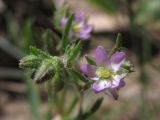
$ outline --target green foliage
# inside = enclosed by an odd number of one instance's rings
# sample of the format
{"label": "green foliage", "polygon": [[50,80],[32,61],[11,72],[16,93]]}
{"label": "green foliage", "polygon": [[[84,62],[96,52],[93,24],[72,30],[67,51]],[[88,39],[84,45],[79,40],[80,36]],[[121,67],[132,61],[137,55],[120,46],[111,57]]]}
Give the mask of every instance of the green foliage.
{"label": "green foliage", "polygon": [[52,90],[53,93],[55,93],[59,91],[63,88],[64,84],[63,77],[64,69],[63,64],[60,58],[55,56],[56,57],[53,57],[39,49],[38,49],[35,47],[30,47],[31,55],[29,55],[25,57],[21,60],[20,61],[20,67],[25,68],[27,68],[34,69],[35,73],[34,71],[33,80],[37,83],[41,83],[47,80],[49,80],[48,83],[48,88]]}
{"label": "green foliage", "polygon": [[122,34],[118,33],[116,41],[116,43],[115,47],[118,48],[122,47],[122,40],[121,35]]}
{"label": "green foliage", "polygon": [[69,37],[72,24],[73,18],[74,20],[74,15],[72,14],[69,18],[66,24],[64,31],[63,30],[62,43],[60,48],[62,51],[66,51],[65,50],[67,46],[69,41]]}
{"label": "green foliage", "polygon": [[34,20],[32,19],[27,19],[24,25],[23,30],[23,34],[24,48],[25,52],[29,53],[27,52],[29,52],[29,47],[30,45],[34,46],[35,44],[35,42],[33,38],[34,38],[33,35],[34,37],[33,33],[34,34],[33,28],[33,24]]}
{"label": "green foliage", "polygon": [[70,48],[68,52],[67,50],[67,63],[72,63],[78,56],[80,54],[82,43],[80,40],[75,46],[72,47],[74,48]]}
{"label": "green foliage", "polygon": [[54,44],[55,39],[54,41],[53,36],[54,33],[49,29],[48,29],[42,34],[42,38],[44,41],[44,47],[45,51],[49,52],[47,53],[52,53],[53,50],[54,52],[54,48],[55,42]]}
{"label": "green foliage", "polygon": [[78,120],[82,120],[80,119],[86,120],[88,118],[97,111],[102,103],[103,99],[104,98],[98,98],[91,108],[90,107],[89,111],[83,113],[82,112],[80,116],[80,113],[76,119]]}
{"label": "green foliage", "polygon": [[7,31],[11,40],[13,41],[11,42],[17,45],[20,45],[19,41],[18,41],[20,36],[18,35],[20,34],[19,30],[18,21],[17,23],[15,16],[14,18],[13,14],[9,13],[10,14],[6,14],[5,18],[6,16],[6,21],[7,25],[6,23],[7,27]]}
{"label": "green foliage", "polygon": [[91,112],[92,114],[96,112],[99,108],[103,100],[103,98],[98,98],[90,110],[90,114]]}
{"label": "green foliage", "polygon": [[35,120],[42,120],[41,117],[42,117],[40,113],[40,107],[41,103],[39,90],[37,86],[35,86],[35,85],[32,81],[29,76],[30,76],[30,73],[28,72],[26,72],[26,80],[25,80],[27,87],[28,94],[27,94],[29,101],[29,102],[31,106],[31,111],[33,115]]}
{"label": "green foliage", "polygon": [[160,6],[159,8],[160,4],[160,1],[158,0],[141,0],[139,5],[136,11],[136,13],[135,20],[144,25],[149,22],[152,21],[159,21],[160,17]]}

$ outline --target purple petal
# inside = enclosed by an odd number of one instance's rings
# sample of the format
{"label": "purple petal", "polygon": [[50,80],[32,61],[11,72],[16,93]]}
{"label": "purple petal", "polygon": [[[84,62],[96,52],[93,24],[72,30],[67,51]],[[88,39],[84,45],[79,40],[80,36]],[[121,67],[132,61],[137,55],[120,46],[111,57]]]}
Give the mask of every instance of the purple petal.
{"label": "purple petal", "polygon": [[88,64],[83,64],[80,66],[80,70],[86,75],[88,76],[86,77],[92,78],[90,77],[95,77],[96,75],[95,76],[96,67],[92,65]]}
{"label": "purple petal", "polygon": [[78,13],[77,11],[75,15],[75,19],[77,22],[81,22],[85,21],[85,16],[84,12],[80,11]]}
{"label": "purple petal", "polygon": [[85,34],[89,34],[93,29],[93,25],[85,25],[84,28],[79,32]]}
{"label": "purple petal", "polygon": [[92,88],[95,93],[98,93],[103,91],[111,87],[111,81],[99,80],[101,81],[98,81],[92,84]]}
{"label": "purple petal", "polygon": [[63,17],[60,22],[60,23],[63,28],[66,24],[68,20],[68,18],[64,17]]}
{"label": "purple petal", "polygon": [[126,83],[125,83],[124,79],[121,79],[118,87],[117,88],[118,90],[123,87],[124,87]]}
{"label": "purple petal", "polygon": [[107,63],[108,59],[108,56],[104,48],[102,47],[104,46],[98,46],[96,49],[95,55],[96,61],[96,62],[98,65],[102,65],[106,63]]}
{"label": "purple petal", "polygon": [[125,61],[126,57],[125,53],[123,52],[116,52],[116,53],[112,55],[111,60],[110,58],[112,68],[116,71],[120,68],[121,64]]}
{"label": "purple petal", "polygon": [[127,74],[128,73],[124,73],[124,74],[113,76],[112,84],[111,88],[118,88],[123,86],[124,83],[125,85],[123,78],[124,80],[124,78]]}
{"label": "purple petal", "polygon": [[79,33],[77,36],[83,40],[88,40],[91,36],[92,35],[88,34]]}
{"label": "purple petal", "polygon": [[124,77],[128,74],[126,73],[125,73],[121,75],[117,75],[112,78],[114,79],[112,83],[112,87],[110,88],[115,88],[119,89],[125,86]]}
{"label": "purple petal", "polygon": [[112,85],[111,88],[117,88],[119,85],[121,79],[115,79],[112,81]]}

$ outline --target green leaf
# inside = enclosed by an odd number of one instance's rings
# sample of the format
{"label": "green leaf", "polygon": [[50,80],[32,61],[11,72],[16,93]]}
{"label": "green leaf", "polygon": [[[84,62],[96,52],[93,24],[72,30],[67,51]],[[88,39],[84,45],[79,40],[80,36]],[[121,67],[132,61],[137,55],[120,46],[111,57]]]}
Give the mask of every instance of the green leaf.
{"label": "green leaf", "polygon": [[122,34],[118,33],[116,41],[116,43],[115,47],[118,48],[122,47],[122,42],[121,35]]}
{"label": "green leaf", "polygon": [[45,52],[35,47],[31,46],[30,45],[30,50],[31,54],[36,55],[36,56],[44,59],[45,58],[51,58],[51,56]]}
{"label": "green leaf", "polygon": [[65,51],[66,48],[69,41],[69,36],[72,25],[72,22],[74,18],[74,17],[73,13],[69,18],[66,24],[65,28],[63,32],[62,41],[61,50],[64,51]]}
{"label": "green leaf", "polygon": [[44,41],[44,46],[46,51],[50,53],[52,53],[54,51],[54,47],[55,45],[53,41],[53,35],[54,33],[49,29],[45,31],[42,35],[42,37]]}
{"label": "green leaf", "polygon": [[120,46],[122,46],[122,42],[121,35],[122,34],[118,33],[115,46],[110,52],[109,55],[110,58],[116,51],[119,51],[123,49],[124,48]]}
{"label": "green leaf", "polygon": [[89,111],[83,114],[83,118],[87,118],[97,111],[99,109],[101,104],[103,100],[103,98],[98,98],[94,104]]}
{"label": "green leaf", "polygon": [[91,56],[87,56],[87,54],[85,57],[88,63],[92,65],[96,65],[95,59],[90,57]]}
{"label": "green leaf", "polygon": [[142,26],[147,26],[148,23],[152,23],[151,24],[155,22],[159,22],[160,18],[160,6],[159,8],[160,4],[160,0],[151,0],[153,1],[149,0],[141,0],[139,3],[138,7],[137,5],[137,11],[136,9],[134,20],[135,18],[135,22],[139,22],[137,23],[144,25]]}
{"label": "green leaf", "polygon": [[99,108],[103,100],[103,96],[102,98],[98,98],[97,100],[92,107],[90,111],[91,111],[92,114],[96,112]]}
{"label": "green leaf", "polygon": [[43,115],[42,117],[40,110],[41,102],[40,93],[38,87],[36,86],[35,85],[32,80],[29,76],[30,76],[30,73],[26,71],[26,76],[25,74],[26,79],[25,79],[27,90],[27,94],[29,102],[31,106],[31,111],[33,115],[35,120],[42,120],[43,118],[42,119]]}
{"label": "green leaf", "polygon": [[68,59],[67,63],[71,63],[72,62],[76,59],[79,54],[81,50],[80,51],[82,44],[82,42],[80,40],[76,45],[76,46],[72,48],[68,54]]}
{"label": "green leaf", "polygon": [[33,24],[34,20],[32,19],[28,19],[25,23],[23,27],[23,34],[24,46],[24,50],[27,52],[29,52],[29,46],[32,45],[32,46],[35,45],[35,42],[33,38],[34,38],[33,35]]}

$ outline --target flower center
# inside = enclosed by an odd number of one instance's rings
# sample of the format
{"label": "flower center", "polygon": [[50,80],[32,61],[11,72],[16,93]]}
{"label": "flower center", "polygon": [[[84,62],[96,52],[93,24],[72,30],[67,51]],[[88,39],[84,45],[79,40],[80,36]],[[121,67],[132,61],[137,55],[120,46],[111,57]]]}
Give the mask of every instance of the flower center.
{"label": "flower center", "polygon": [[99,67],[97,71],[96,72],[96,73],[100,79],[101,78],[107,79],[110,78],[112,76],[112,72],[109,70],[103,67]]}
{"label": "flower center", "polygon": [[78,32],[80,30],[80,26],[78,24],[74,24],[73,26],[73,30],[76,32]]}

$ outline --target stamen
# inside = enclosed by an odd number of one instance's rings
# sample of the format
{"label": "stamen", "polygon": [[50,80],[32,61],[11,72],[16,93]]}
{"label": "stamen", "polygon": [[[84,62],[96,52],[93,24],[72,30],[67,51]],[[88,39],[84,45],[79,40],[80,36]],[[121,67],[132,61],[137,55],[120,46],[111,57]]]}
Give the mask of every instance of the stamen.
{"label": "stamen", "polygon": [[112,76],[112,72],[109,70],[103,67],[99,67],[97,71],[96,70],[96,75],[97,73],[98,77],[106,79],[110,78]]}
{"label": "stamen", "polygon": [[73,25],[73,29],[76,33],[77,32],[80,30],[80,27],[76,24]]}

